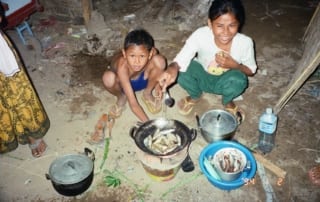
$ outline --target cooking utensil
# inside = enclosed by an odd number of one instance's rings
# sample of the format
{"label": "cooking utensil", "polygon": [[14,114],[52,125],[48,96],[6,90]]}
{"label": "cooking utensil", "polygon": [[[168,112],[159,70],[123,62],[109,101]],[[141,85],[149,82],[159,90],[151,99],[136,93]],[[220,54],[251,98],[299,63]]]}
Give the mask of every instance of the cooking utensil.
{"label": "cooking utensil", "polygon": [[[157,119],[148,121],[142,124],[138,127],[135,126],[131,128],[130,135],[134,140],[137,146],[137,154],[143,167],[148,175],[153,179],[157,181],[167,181],[173,178],[179,170],[183,161],[187,158],[191,142],[196,138],[197,134],[195,129],[190,129],[185,125],[179,121],[170,119],[162,118]],[[152,136],[156,133],[156,134],[161,136],[166,135],[167,131],[176,135],[180,138],[179,145],[171,151],[163,153],[159,153],[155,152],[149,147],[145,144],[145,140]]]}
{"label": "cooking utensil", "polygon": [[221,140],[228,140],[232,139],[238,126],[238,123],[235,117],[230,113],[224,110],[219,109],[215,109],[205,112],[201,117],[200,119],[198,115],[196,115],[196,117],[197,123],[202,135],[207,142],[212,143],[210,142],[215,142]]}
{"label": "cooking utensil", "polygon": [[[181,122],[176,120],[163,118],[156,118],[158,119],[151,120],[144,123],[138,127],[134,126],[130,129],[130,135],[134,140],[136,144],[142,151],[152,155],[159,156],[168,156],[173,155],[180,151],[184,149],[196,138],[197,134],[195,129],[191,129],[191,130],[185,125]],[[158,154],[149,149],[145,144],[144,141],[149,135],[153,135],[154,134],[156,130],[162,131],[169,130],[173,130],[176,135],[180,136],[181,141],[181,145],[177,147],[177,148],[170,152],[162,155],[163,154]]]}
{"label": "cooking utensil", "polygon": [[163,111],[163,117],[166,118],[167,107],[172,107],[174,104],[174,100],[170,95],[168,91],[166,90],[167,91],[163,92],[162,98],[163,100],[163,104],[164,102],[162,113]]}
{"label": "cooking utensil", "polygon": [[168,91],[165,91],[163,98],[164,96],[164,102],[166,106],[171,107],[173,106],[175,101],[174,100],[170,95]]}
{"label": "cooking utensil", "polygon": [[188,154],[185,160],[182,162],[181,167],[184,172],[189,172],[193,171],[195,167],[194,168],[194,164],[189,154]]}
{"label": "cooking utensil", "polygon": [[90,186],[93,180],[94,162],[95,157],[93,152],[90,149],[86,148],[84,150],[84,154],[70,154],[59,157],[52,162],[49,169],[49,173],[46,174],[46,178],[51,181],[54,188],[57,192],[65,196],[75,196],[80,194],[87,190]]}

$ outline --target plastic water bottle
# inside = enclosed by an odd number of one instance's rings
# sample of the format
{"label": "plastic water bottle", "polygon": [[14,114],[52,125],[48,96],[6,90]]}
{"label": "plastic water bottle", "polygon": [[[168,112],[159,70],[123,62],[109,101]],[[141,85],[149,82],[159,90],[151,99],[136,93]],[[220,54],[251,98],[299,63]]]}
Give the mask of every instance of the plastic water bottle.
{"label": "plastic water bottle", "polygon": [[273,113],[272,108],[267,108],[265,112],[260,116],[259,121],[259,137],[258,148],[264,153],[272,152],[270,151],[273,149],[275,142],[275,135],[277,127],[277,120],[278,120],[277,116]]}

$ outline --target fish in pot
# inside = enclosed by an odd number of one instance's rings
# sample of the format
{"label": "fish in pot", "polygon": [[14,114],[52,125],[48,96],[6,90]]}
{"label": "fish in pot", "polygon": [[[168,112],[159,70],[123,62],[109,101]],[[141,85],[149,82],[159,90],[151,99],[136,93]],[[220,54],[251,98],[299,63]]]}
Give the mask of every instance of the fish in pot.
{"label": "fish in pot", "polygon": [[189,150],[188,150],[191,143],[196,137],[196,130],[192,129],[191,130],[182,123],[176,120],[161,118],[160,118],[143,123],[140,127],[133,127],[130,132],[131,137],[133,138],[137,146],[137,154],[145,170],[150,177],[158,181],[166,181],[172,179],[176,174],[180,168],[181,164],[186,158],[188,155]]}

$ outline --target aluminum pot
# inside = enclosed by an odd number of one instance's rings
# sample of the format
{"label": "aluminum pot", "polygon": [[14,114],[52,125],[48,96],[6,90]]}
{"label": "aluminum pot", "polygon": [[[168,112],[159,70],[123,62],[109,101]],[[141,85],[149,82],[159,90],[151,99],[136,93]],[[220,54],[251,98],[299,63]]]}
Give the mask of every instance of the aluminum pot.
{"label": "aluminum pot", "polygon": [[232,139],[238,126],[238,123],[235,117],[230,113],[224,110],[219,109],[216,109],[205,112],[200,118],[196,116],[198,124],[198,126],[200,130],[202,135],[207,142],[210,143],[222,140],[228,140]]}
{"label": "aluminum pot", "polygon": [[67,196],[74,196],[78,195],[82,193],[88,189],[92,183],[93,179],[94,165],[94,158],[95,160],[94,154],[90,149],[86,148],[84,150],[84,154],[70,154],[59,157],[52,162],[49,169],[49,173],[46,174],[46,178],[51,181],[53,186],[56,191],[62,195]]}

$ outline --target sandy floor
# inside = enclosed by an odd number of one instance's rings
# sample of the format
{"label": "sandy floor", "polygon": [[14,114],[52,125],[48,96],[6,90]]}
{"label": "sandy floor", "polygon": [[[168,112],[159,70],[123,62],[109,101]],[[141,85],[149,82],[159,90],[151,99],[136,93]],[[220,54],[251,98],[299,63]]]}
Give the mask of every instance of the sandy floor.
{"label": "sandy floor", "polygon": [[[28,36],[29,46],[24,46],[13,30],[7,32],[15,43],[24,60],[29,73],[51,121],[51,127],[45,138],[48,148],[43,157],[34,160],[27,145],[21,145],[16,151],[0,156],[0,201],[179,201],[213,201],[213,196],[215,201],[266,201],[267,195],[263,186],[262,175],[256,173],[255,182],[231,191],[225,191],[211,185],[200,171],[198,160],[200,153],[207,144],[199,132],[197,138],[191,144],[189,152],[195,164],[195,171],[187,173],[180,170],[174,178],[167,182],[158,182],[148,177],[139,160],[136,144],[129,134],[130,129],[138,122],[128,106],[121,117],[116,120],[112,133],[108,157],[101,170],[100,168],[104,151],[103,145],[90,145],[86,141],[93,132],[96,123],[102,114],[108,112],[108,107],[116,101],[104,89],[101,82],[101,76],[109,61],[109,54],[122,44],[122,33],[139,24],[148,29],[154,37],[161,52],[171,60],[179,49],[186,38],[192,30],[179,31],[179,22],[174,20],[161,22],[151,19],[138,19],[130,23],[122,20],[124,15],[132,14],[130,8],[121,9],[98,0],[99,12],[106,16],[106,23],[115,40],[110,42],[110,47],[103,56],[94,56],[81,53],[85,46],[86,39],[81,26],[58,20],[52,25],[42,26],[39,19],[48,19],[47,13],[38,13],[31,17],[31,24],[37,39]],[[257,60],[259,67],[258,73],[250,79],[250,86],[237,103],[246,111],[246,121],[237,128],[235,139],[243,141],[250,147],[256,146],[258,136],[257,129],[259,116],[266,107],[275,105],[290,81],[303,52],[301,39],[315,8],[314,1],[267,1],[259,2],[251,0],[245,3],[247,10],[247,20],[243,32],[252,37],[256,44]],[[320,201],[320,190],[308,180],[308,169],[320,164],[319,97],[309,93],[312,88],[319,88],[319,82],[307,82],[291,100],[279,114],[279,124],[276,141],[276,146],[272,152],[264,157],[286,172],[286,177],[281,185],[277,186],[278,176],[266,168],[265,174],[274,191],[275,201]],[[75,154],[83,152],[85,147],[90,148],[96,155],[94,180],[88,191],[74,198],[60,195],[55,191],[50,181],[45,178],[51,163],[56,158],[66,154]],[[177,113],[176,106],[156,115],[149,114],[152,119],[163,117],[178,120],[191,129],[197,129],[197,123],[194,114],[185,117]],[[195,113],[200,115],[210,109],[222,108],[220,97],[205,94],[200,105],[195,107]],[[115,188],[107,186],[102,180],[109,174],[121,179],[121,185]],[[169,92],[177,100],[187,94],[178,86],[174,86]],[[269,7],[268,14],[265,6],[267,3]],[[140,91],[137,96],[140,101]]]}

